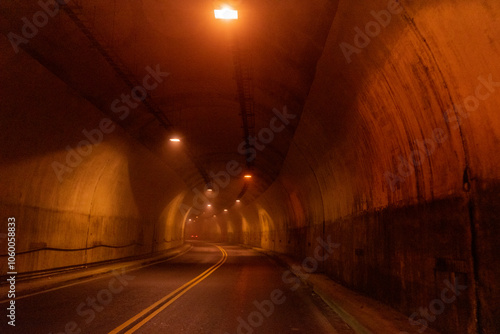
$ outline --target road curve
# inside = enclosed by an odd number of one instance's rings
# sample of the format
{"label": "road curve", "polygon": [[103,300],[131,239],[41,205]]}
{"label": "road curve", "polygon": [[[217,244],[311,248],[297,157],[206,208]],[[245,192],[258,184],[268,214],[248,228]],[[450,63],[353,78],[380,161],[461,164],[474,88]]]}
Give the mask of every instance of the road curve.
{"label": "road curve", "polygon": [[107,276],[20,299],[16,302],[17,316],[16,328],[2,328],[1,333],[66,334],[90,333],[94,334],[153,333],[243,334],[262,333],[354,333],[310,289],[302,285],[298,286],[285,268],[279,266],[270,258],[252,250],[232,245],[218,245],[195,241],[190,251],[171,260],[131,271],[117,271]]}

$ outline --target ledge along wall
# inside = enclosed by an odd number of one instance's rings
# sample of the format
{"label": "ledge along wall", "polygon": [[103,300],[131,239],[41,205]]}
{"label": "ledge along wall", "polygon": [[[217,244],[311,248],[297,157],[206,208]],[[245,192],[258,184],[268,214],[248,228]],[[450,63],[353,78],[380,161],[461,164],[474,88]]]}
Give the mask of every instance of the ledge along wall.
{"label": "ledge along wall", "polygon": [[[16,230],[17,271],[21,273],[116,259],[161,251],[183,244],[183,218],[178,208],[188,189],[172,170],[113,123],[105,121],[106,116],[24,52],[14,54],[7,39],[2,35],[0,42],[1,48],[0,63],[2,85],[0,121],[0,180],[0,211],[2,221],[7,222],[7,217],[16,217]],[[0,240],[1,247],[0,256],[6,259],[6,238]],[[7,273],[7,261],[1,261],[0,272]],[[84,130],[88,131],[95,144],[86,137]],[[56,164],[58,173],[53,169]]]}
{"label": "ledge along wall", "polygon": [[[447,333],[500,333],[500,265],[499,261],[500,157],[500,78],[500,4],[496,1],[455,1],[400,1],[401,7],[391,1],[341,1],[296,133],[279,178],[257,201],[246,206],[241,215],[233,214],[228,221],[231,231],[227,236],[243,243],[293,255],[299,259],[312,255],[320,237],[340,244],[329,259],[320,265],[320,270],[344,285],[384,302],[408,315],[419,311],[420,307],[436,311],[427,325]],[[455,282],[467,286],[453,302],[443,302],[442,291],[447,301],[453,297],[445,281]],[[389,23],[387,17],[378,24],[370,10],[377,12],[393,10]],[[340,43],[347,43],[356,48],[349,58],[344,55]],[[423,329],[423,317],[419,313],[413,318],[415,329]],[[355,42],[358,28],[371,30]]]}

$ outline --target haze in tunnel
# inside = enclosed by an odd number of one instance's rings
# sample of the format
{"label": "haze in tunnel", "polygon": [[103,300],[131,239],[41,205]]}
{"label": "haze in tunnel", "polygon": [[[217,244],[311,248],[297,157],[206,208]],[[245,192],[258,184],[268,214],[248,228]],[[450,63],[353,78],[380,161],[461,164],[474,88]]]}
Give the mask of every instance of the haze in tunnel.
{"label": "haze in tunnel", "polygon": [[[495,0],[395,0],[227,1],[238,13],[238,20],[216,20],[213,12],[224,3],[217,1],[101,1],[23,1],[0,2],[0,213],[0,273],[8,273],[8,217],[16,217],[16,272],[29,274],[138,257],[152,257],[181,246],[192,239],[252,246],[301,260],[314,256],[318,238],[339,244],[339,248],[315,269],[337,283],[393,307],[416,322],[444,333],[500,333],[499,225],[500,149],[500,3]],[[443,303],[442,292],[450,282],[467,287],[452,303]],[[427,315],[421,312],[436,300],[446,308]]]}

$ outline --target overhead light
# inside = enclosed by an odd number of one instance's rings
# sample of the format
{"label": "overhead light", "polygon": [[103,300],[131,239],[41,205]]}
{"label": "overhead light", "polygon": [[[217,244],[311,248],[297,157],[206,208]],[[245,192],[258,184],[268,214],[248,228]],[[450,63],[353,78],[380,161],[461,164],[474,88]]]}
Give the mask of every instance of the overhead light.
{"label": "overhead light", "polygon": [[193,221],[191,220],[193,219],[189,219],[189,222]]}
{"label": "overhead light", "polygon": [[240,199],[237,199],[236,201],[237,203],[241,202]]}
{"label": "overhead light", "polygon": [[211,207],[211,204],[208,204],[207,207]]}
{"label": "overhead light", "polygon": [[215,18],[218,19],[230,20],[234,20],[238,19],[238,11],[236,10],[234,10],[228,6],[225,6],[218,10],[214,10]]}
{"label": "overhead light", "polygon": [[225,212],[229,211],[227,210],[229,209],[224,209]]}
{"label": "overhead light", "polygon": [[208,188],[207,191],[212,192],[214,190],[212,188]]}
{"label": "overhead light", "polygon": [[214,213],[213,217],[215,218],[216,216]]}
{"label": "overhead light", "polygon": [[180,139],[178,138],[170,138],[169,140],[172,142],[180,142]]}
{"label": "overhead light", "polygon": [[245,178],[249,179],[253,177],[252,176],[251,174],[248,174],[244,175],[244,179]]}

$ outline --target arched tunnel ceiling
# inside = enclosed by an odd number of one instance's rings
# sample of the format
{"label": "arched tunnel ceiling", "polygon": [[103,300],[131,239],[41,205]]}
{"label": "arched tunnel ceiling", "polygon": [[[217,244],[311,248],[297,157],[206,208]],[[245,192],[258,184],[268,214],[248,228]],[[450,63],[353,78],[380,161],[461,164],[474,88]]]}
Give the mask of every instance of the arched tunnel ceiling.
{"label": "arched tunnel ceiling", "polygon": [[[168,161],[191,188],[203,189],[211,174],[226,170],[228,162],[234,160],[245,170],[250,170],[253,176],[242,200],[249,201],[265,191],[278,175],[302,111],[335,11],[335,2],[326,0],[306,1],[240,1],[231,3],[239,12],[239,20],[230,22],[215,20],[213,10],[221,4],[213,1],[114,1],[68,1],[29,41],[18,45],[104,113],[110,116],[138,141],[165,159],[173,149],[177,159]],[[21,32],[24,24],[23,17],[31,17],[41,9],[37,1],[8,1],[1,4],[0,27],[6,36],[11,32]],[[127,114],[116,107],[126,107],[124,99],[112,107],[114,102],[130,92],[135,83],[140,83],[152,71],[161,72],[159,85],[150,91],[149,107],[144,103],[136,106],[132,100]],[[222,208],[232,204],[244,191],[244,182],[241,174],[233,178],[214,201],[214,205]],[[254,160],[245,155],[245,134],[258,135],[261,130],[272,127],[280,131],[263,133],[266,143],[255,144],[257,154]],[[294,118],[286,119],[286,126],[282,127],[276,114],[286,109]],[[246,107],[248,127],[245,133],[242,111],[242,101],[252,103]],[[176,147],[167,141],[170,135],[179,135],[183,141]],[[162,127],[158,118],[168,126]],[[271,125],[273,117],[279,121]],[[150,110],[159,112],[155,117]],[[238,69],[242,74],[238,82]]]}

